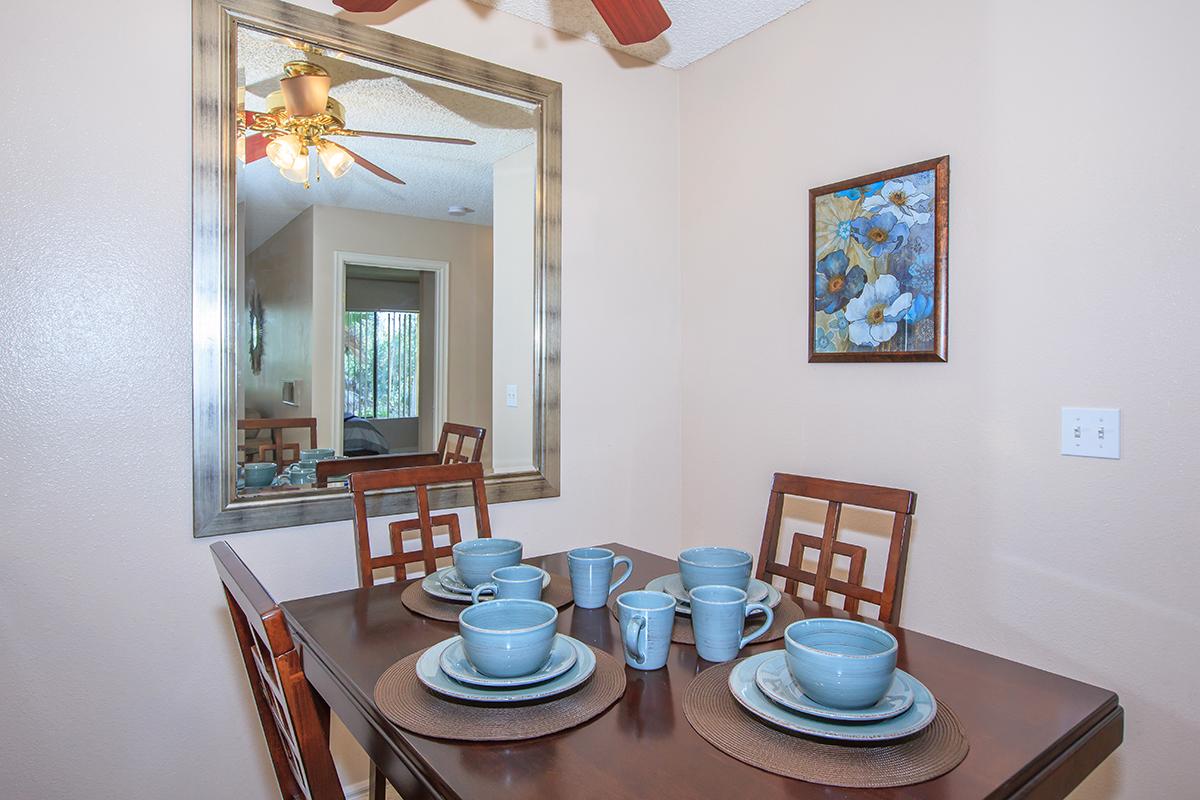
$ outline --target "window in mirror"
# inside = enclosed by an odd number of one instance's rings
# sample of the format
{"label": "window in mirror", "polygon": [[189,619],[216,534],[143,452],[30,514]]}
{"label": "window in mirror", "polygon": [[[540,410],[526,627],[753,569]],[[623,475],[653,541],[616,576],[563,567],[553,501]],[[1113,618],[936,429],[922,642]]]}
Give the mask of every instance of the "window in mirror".
{"label": "window in mirror", "polygon": [[344,353],[345,414],[371,419],[397,419],[418,417],[419,382],[418,357],[420,350],[419,311],[378,310],[374,311],[348,311],[345,316]]}

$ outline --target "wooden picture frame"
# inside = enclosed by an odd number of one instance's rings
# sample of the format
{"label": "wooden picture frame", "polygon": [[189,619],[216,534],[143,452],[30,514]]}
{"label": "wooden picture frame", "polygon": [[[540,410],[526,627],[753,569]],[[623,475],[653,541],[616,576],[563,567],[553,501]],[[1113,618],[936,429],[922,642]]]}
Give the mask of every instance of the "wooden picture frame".
{"label": "wooden picture frame", "polygon": [[949,155],[813,188],[809,194],[809,363],[867,362],[945,362],[948,358],[948,281]]}

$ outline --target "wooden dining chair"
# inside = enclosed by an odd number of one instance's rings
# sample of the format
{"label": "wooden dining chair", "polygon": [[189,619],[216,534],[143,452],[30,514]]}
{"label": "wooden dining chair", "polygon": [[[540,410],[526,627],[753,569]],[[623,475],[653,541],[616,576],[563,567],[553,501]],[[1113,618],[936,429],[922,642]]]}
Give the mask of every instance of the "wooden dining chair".
{"label": "wooden dining chair", "polygon": [[254,447],[254,453],[260,460],[265,458],[265,452],[273,452],[276,459],[285,459],[288,450],[294,451],[298,461],[301,445],[297,442],[286,442],[284,432],[288,430],[308,430],[309,449],[317,448],[317,420],[311,418],[283,418],[239,419],[236,424],[239,431],[256,431],[269,430],[271,434],[271,442],[249,444],[246,448],[246,457],[250,456],[250,448]]}
{"label": "wooden dining chair", "polygon": [[[830,590],[844,597],[843,609],[857,615],[860,601],[878,606],[878,620],[894,624],[899,618],[910,529],[916,502],[916,493],[906,490],[780,473],[775,473],[770,496],[756,576],[761,580],[770,580],[769,576],[779,576],[785,579],[784,591],[795,596],[801,583],[813,586],[813,601],[825,604]],[[862,546],[838,540],[842,508],[847,505],[893,513],[893,518],[883,588],[879,590],[864,587],[863,579],[867,550]],[[788,495],[828,502],[823,533],[820,537],[797,532],[792,534],[786,562],[778,562],[784,502]],[[843,556],[849,560],[846,580],[832,576],[835,556]],[[815,572],[803,569],[805,553],[811,549],[818,553]]]}
{"label": "wooden dining chair", "polygon": [[301,658],[280,609],[267,591],[226,542],[217,542],[211,549],[222,584],[243,662],[283,800],[346,800],[329,748],[330,709],[323,699],[313,691],[303,672]]}
{"label": "wooden dining chair", "polygon": [[[391,568],[396,581],[406,580],[408,564],[422,563],[425,575],[435,571],[437,558],[450,557],[452,545],[462,540],[458,515],[454,513],[434,515],[430,511],[428,491],[430,487],[447,484],[470,482],[474,501],[476,528],[478,538],[491,538],[491,532],[482,465],[477,462],[361,472],[350,475],[350,488],[353,499],[356,548],[360,587],[374,586],[374,569]],[[417,518],[389,523],[388,529],[391,553],[373,557],[370,547],[366,499],[367,492],[399,489],[414,488],[417,502]],[[408,552],[403,549],[404,532],[420,530],[420,549]],[[434,541],[434,527],[449,527],[450,545],[437,548]]]}
{"label": "wooden dining chair", "polygon": [[[486,433],[486,428],[450,422],[443,423],[443,425],[437,450],[442,464],[478,462],[482,460],[482,454]],[[473,446],[469,456],[462,453],[465,443],[473,439]],[[452,436],[457,437],[452,445],[449,440]]]}

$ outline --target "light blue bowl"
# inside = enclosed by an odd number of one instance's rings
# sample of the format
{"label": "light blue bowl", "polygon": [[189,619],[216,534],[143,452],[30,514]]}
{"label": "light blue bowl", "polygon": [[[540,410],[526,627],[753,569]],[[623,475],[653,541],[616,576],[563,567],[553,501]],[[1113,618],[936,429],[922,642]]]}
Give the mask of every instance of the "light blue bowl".
{"label": "light blue bowl", "polygon": [[264,462],[252,462],[244,465],[244,479],[246,487],[263,487],[270,486],[276,475],[277,467],[276,463]]}
{"label": "light blue bowl", "polygon": [[467,658],[478,671],[490,677],[509,678],[527,675],[542,667],[549,658],[555,637],[558,612],[554,606],[541,601],[514,599],[500,599],[467,607],[459,616],[459,628]]}
{"label": "light blue bowl", "polygon": [[335,450],[332,448],[316,448],[314,449],[306,449],[300,450],[300,460],[313,462],[335,458]]}
{"label": "light blue bowl", "polygon": [[470,588],[489,580],[492,572],[502,567],[516,565],[521,561],[523,549],[520,542],[514,540],[485,538],[459,542],[452,547],[453,562],[462,581]]}
{"label": "light blue bowl", "polygon": [[686,591],[699,586],[716,585],[729,586],[746,591],[750,583],[752,568],[752,558],[750,554],[738,549],[723,547],[696,547],[682,551],[677,558],[681,579]]}
{"label": "light blue bowl", "polygon": [[844,709],[866,708],[875,704],[886,694],[893,681],[897,661],[898,643],[890,633],[874,626],[857,621],[826,618],[811,618],[792,623],[785,630],[786,663],[789,671],[805,695],[826,706]]}

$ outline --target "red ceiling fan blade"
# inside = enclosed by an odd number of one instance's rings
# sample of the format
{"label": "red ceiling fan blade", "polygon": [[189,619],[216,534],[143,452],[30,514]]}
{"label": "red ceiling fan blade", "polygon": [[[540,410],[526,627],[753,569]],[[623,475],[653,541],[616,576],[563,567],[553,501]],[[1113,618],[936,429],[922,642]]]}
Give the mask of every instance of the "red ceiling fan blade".
{"label": "red ceiling fan blade", "polygon": [[401,185],[405,185],[405,181],[395,176],[346,147],[342,144],[338,142],[337,146],[344,150],[354,158],[356,163],[382,179]]}
{"label": "red ceiling fan blade", "polygon": [[475,141],[468,139],[411,134],[356,130],[348,130],[341,134],[329,134],[333,135],[347,135],[363,137],[372,137],[436,143],[460,145],[476,145]]}
{"label": "red ceiling fan blade", "polygon": [[647,42],[655,38],[668,28],[672,23],[659,0],[591,0],[620,44],[629,45]]}
{"label": "red ceiling fan blade", "polygon": [[252,163],[266,156],[266,147],[270,140],[260,134],[253,134],[246,137],[244,142],[245,146],[245,155],[244,162],[247,164]]}
{"label": "red ceiling fan blade", "polygon": [[397,0],[333,0],[334,4],[347,11],[354,13],[376,13],[385,11],[397,2]]}

